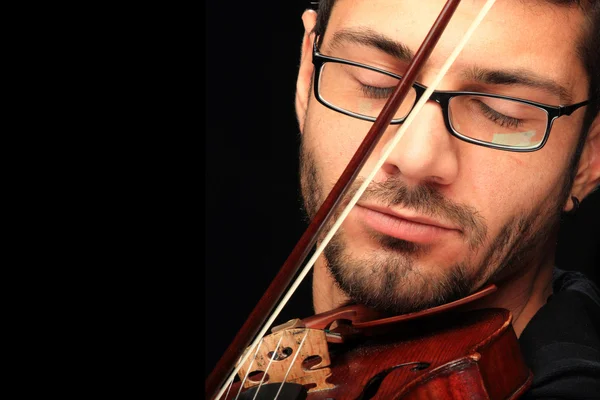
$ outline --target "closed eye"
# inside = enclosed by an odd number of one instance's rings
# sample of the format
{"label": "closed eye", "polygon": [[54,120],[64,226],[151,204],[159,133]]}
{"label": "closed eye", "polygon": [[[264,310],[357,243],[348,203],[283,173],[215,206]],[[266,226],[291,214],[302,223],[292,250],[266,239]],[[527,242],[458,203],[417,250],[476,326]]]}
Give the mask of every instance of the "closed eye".
{"label": "closed eye", "polygon": [[481,110],[485,117],[497,124],[503,127],[512,127],[517,128],[523,124],[523,120],[504,115],[493,109],[483,102],[478,100],[473,100],[476,101]]}
{"label": "closed eye", "polygon": [[361,90],[366,97],[377,99],[387,99],[394,91],[395,87],[378,87],[366,85],[361,85]]}

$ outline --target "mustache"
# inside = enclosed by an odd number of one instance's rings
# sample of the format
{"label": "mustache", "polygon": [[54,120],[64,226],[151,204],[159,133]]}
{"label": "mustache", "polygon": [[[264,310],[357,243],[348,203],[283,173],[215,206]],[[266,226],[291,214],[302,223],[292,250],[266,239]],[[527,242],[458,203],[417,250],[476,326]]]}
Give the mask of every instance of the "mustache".
{"label": "mustache", "polygon": [[[433,218],[438,218],[452,223],[459,227],[470,243],[471,248],[479,247],[485,240],[487,236],[487,226],[484,219],[474,207],[452,201],[443,196],[435,186],[430,184],[423,184],[411,187],[404,182],[400,176],[394,176],[382,182],[371,182],[361,197],[361,200],[371,202],[388,207],[399,206]],[[344,200],[345,205],[354,196],[365,179],[358,177],[352,184]]]}
{"label": "mustache", "polygon": [[[439,218],[455,224],[462,232],[471,249],[475,250],[487,239],[487,226],[484,219],[474,207],[452,201],[443,196],[433,184],[424,183],[418,186],[410,187],[403,181],[400,174],[390,177],[382,182],[372,181],[360,198],[365,201],[373,202],[386,207],[400,206],[433,218]],[[300,181],[303,200],[303,207],[306,215],[305,222],[310,222],[325,199],[325,194],[319,179],[314,154],[302,145],[300,149]],[[334,213],[333,221],[337,219],[342,211],[364,182],[364,178],[358,176],[349,188],[341,203]],[[333,220],[327,224],[330,228]]]}

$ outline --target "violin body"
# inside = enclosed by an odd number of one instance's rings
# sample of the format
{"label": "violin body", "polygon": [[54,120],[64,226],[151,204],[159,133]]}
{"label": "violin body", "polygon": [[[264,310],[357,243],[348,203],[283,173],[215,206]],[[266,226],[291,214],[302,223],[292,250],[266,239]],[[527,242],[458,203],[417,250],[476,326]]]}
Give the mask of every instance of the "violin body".
{"label": "violin body", "polygon": [[[512,327],[510,311],[502,309],[486,309],[463,312],[449,312],[438,315],[365,330],[340,344],[329,343],[329,354],[324,354],[318,345],[309,346],[312,350],[292,348],[294,340],[284,346],[280,341],[280,348],[286,348],[284,358],[272,361],[262,384],[273,388],[277,382],[276,363],[283,363],[287,372],[286,382],[302,384],[307,393],[293,398],[306,398],[311,400],[400,399],[515,399],[524,393],[531,384],[532,376],[521,355],[517,338]],[[294,362],[305,373],[289,375],[290,363],[296,350],[302,353]],[[298,343],[306,334],[305,329],[291,328],[287,334]],[[251,399],[258,388],[258,377],[253,382],[245,377],[240,374],[245,386],[253,387]],[[239,390],[241,381],[233,385],[226,399],[235,399]],[[270,360],[275,349],[268,346],[259,352]],[[255,362],[252,371],[259,372],[262,364]],[[321,361],[310,366],[307,362],[312,359]],[[261,397],[260,390],[255,399],[266,399],[265,394]],[[280,393],[279,399],[287,398]]]}

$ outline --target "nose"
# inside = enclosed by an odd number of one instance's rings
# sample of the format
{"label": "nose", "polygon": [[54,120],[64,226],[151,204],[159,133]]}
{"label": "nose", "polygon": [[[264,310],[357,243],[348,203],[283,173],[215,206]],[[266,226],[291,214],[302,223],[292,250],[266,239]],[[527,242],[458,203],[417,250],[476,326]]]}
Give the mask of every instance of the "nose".
{"label": "nose", "polygon": [[[440,106],[436,103],[431,101],[426,103],[404,134],[381,168],[388,176],[400,174],[405,182],[410,185],[417,185],[425,183],[433,183],[447,185],[453,183],[458,174],[458,143],[447,131]],[[395,134],[402,125],[393,130]]]}

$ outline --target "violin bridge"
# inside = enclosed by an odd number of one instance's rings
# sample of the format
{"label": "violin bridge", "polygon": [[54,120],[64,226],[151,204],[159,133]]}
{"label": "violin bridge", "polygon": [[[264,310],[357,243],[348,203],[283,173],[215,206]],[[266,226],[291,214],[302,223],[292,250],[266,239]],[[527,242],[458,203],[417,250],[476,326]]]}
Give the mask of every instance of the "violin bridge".
{"label": "violin bridge", "polygon": [[304,328],[305,326],[301,319],[297,318],[295,319],[289,320],[289,321],[280,325],[274,326],[271,330],[272,334],[282,330],[294,328]]}
{"label": "violin bridge", "polygon": [[[308,393],[333,388],[334,385],[327,383],[326,379],[331,376],[330,359],[326,337],[324,330],[300,328],[294,328],[280,330],[270,335],[265,336],[255,358],[249,357],[237,373],[243,381],[245,376],[244,388],[249,388],[258,385],[266,372],[263,384],[286,382],[312,386],[308,389]],[[273,356],[273,361],[268,365]]]}

